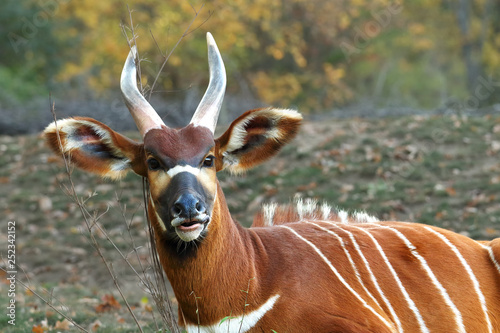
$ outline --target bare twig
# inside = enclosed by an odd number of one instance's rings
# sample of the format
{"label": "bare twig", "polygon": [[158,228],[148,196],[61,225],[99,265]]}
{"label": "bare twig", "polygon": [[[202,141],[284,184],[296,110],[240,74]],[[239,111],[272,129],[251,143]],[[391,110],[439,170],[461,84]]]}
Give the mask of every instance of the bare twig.
{"label": "bare twig", "polygon": [[251,281],[255,279],[255,277],[251,278],[248,281],[247,289],[245,291],[241,291],[246,293],[244,304],[244,307],[242,317],[240,324],[240,326],[238,332],[241,332],[242,327],[244,319],[246,313],[246,309],[249,304],[247,303],[249,294],[250,286]]}
{"label": "bare twig", "polygon": [[[137,46],[137,42],[136,38],[137,36],[135,33],[134,24],[133,26],[132,12],[133,12],[129,7],[127,3],[127,9],[129,13],[130,26],[132,34],[132,38],[135,46],[136,44]],[[139,52],[137,48],[136,47],[137,55],[137,61],[136,65],[137,71],[139,78],[141,78],[141,72],[140,61]],[[139,80],[140,88],[142,92],[143,90],[142,80]],[[130,48],[130,44],[129,42],[129,46]]]}
{"label": "bare twig", "polygon": [[[176,320],[171,302],[166,288],[167,282],[158,257],[154,232],[148,216],[149,189],[147,179],[143,178],[143,196],[150,241],[151,267],[143,265],[144,260],[140,256],[131,232],[131,224],[127,223],[126,212],[126,205],[120,206],[132,244],[132,252],[136,254],[142,276],[128,259],[128,255],[121,251],[111,238],[99,221],[109,211],[109,206],[105,212],[100,214],[96,211],[91,214],[86,207],[86,202],[96,194],[90,194],[87,198],[79,197],[75,189],[72,177],[72,168],[65,153],[62,153],[68,184],[61,183],[62,189],[77,205],[86,225],[89,236],[89,242],[99,255],[112,279],[115,286],[140,332],[143,331],[122,290],[112,263],[107,260],[94,232],[99,231],[125,261],[140,280],[152,296],[164,323],[172,333],[177,333],[181,332]],[[159,46],[151,31],[150,32],[157,47],[164,60],[151,86],[148,99],[150,99],[160,75],[163,69],[176,48],[185,37],[195,31],[208,20],[211,15],[196,28],[191,29],[194,23],[204,6],[203,4],[198,11],[191,5],[195,14],[185,31],[171,50],[163,55]],[[133,11],[127,6],[131,28],[122,25],[122,31],[127,38],[127,42],[130,48],[132,43],[137,45],[137,35],[135,31],[132,15]],[[55,106],[49,98],[50,109],[54,119],[58,143],[62,151],[62,144],[57,124],[57,119],[55,111]],[[137,69],[141,91],[144,90],[141,79],[140,58],[137,54]],[[46,300],[23,283],[21,283],[51,307],[53,307],[50,300]],[[66,315],[54,308],[54,310],[70,321],[77,327],[87,332]],[[148,272],[149,268],[153,269],[153,278]],[[153,317],[158,331],[159,329],[153,312]],[[128,30],[133,35],[128,39]]]}
{"label": "bare twig", "polygon": [[[184,32],[177,42],[174,46],[166,56],[164,56],[164,60],[152,84],[149,92],[148,99],[150,100],[156,84],[160,75],[163,70],[163,69],[170,58],[170,57],[182,40],[188,35],[194,31],[199,28],[199,26],[193,30],[191,31],[190,29],[193,24],[199,15],[204,6],[204,4],[199,8],[201,9],[197,10],[193,7],[194,13],[195,13],[193,18]],[[207,21],[206,20],[202,23],[202,24]],[[156,41],[153,36],[154,41],[155,40],[156,43]],[[158,45],[157,46],[159,49]]]}
{"label": "bare twig", "polygon": [[181,331],[174,316],[173,307],[166,288],[167,284],[159,258],[156,245],[156,241],[152,225],[149,220],[148,208],[148,204],[150,197],[149,185],[147,179],[143,177],[143,197],[148,224],[150,243],[151,258],[153,262],[152,266],[154,273],[154,281],[151,285],[155,287],[150,290],[154,291],[151,294],[162,317],[164,322],[169,328],[172,333],[180,333]]}
{"label": "bare twig", "polygon": [[[136,274],[140,279],[142,284],[144,285],[148,292],[151,296],[155,294],[155,289],[154,285],[146,271],[148,269],[143,265],[143,261],[140,256],[137,250],[141,247],[136,246],[134,237],[132,236],[131,229],[132,221],[134,216],[136,212],[135,211],[130,219],[130,223],[127,223],[126,212],[126,204],[120,205],[120,209],[122,213],[122,217],[127,225],[127,230],[133,249],[132,251],[134,252],[142,272],[143,277],[139,275],[133,267],[133,269]],[[156,326],[156,330],[160,330],[158,323],[156,319],[154,311],[153,310],[152,316]],[[156,304],[155,296],[153,296],[153,301],[154,299]],[[117,201],[120,202],[119,198],[117,198]],[[125,258],[124,258],[127,262],[129,261]],[[167,326],[170,326],[167,322]],[[173,318],[173,313],[171,317]]]}
{"label": "bare twig", "polygon": [[[143,332],[142,328],[126,298],[122,290],[111,265],[105,257],[99,244],[92,231],[93,226],[97,224],[97,222],[94,218],[91,222],[88,218],[90,215],[86,208],[84,203],[77,195],[71,174],[69,163],[64,153],[61,153],[64,163],[70,186],[69,189],[71,196],[74,201],[78,206],[87,227],[89,233],[89,237],[93,246],[101,258],[112,278],[114,284],[126,306],[137,326],[140,332]],[[50,99],[51,108],[51,112],[53,116],[60,151],[64,152],[57,123],[57,119],[55,111],[55,103],[54,105]]]}
{"label": "bare twig", "polygon": [[200,332],[200,318],[199,313],[198,298],[200,297],[197,297],[195,291],[193,290],[190,295],[193,295],[195,302],[196,309],[197,321],[198,327],[197,325],[198,331],[198,333]]}
{"label": "bare twig", "polygon": [[[86,333],[90,332],[84,328],[77,323],[70,317],[56,307],[52,302],[52,301],[46,299],[32,288],[16,276],[16,283],[17,283],[21,284],[24,288],[30,292],[38,298],[53,310],[64,318],[70,322],[77,328],[83,332],[88,332]],[[59,303],[64,304],[59,300],[53,296],[52,292],[48,295],[50,295],[50,299],[54,299],[58,301]],[[7,272],[5,269],[0,267],[0,270]],[[45,290],[45,292],[49,293],[49,291]]]}

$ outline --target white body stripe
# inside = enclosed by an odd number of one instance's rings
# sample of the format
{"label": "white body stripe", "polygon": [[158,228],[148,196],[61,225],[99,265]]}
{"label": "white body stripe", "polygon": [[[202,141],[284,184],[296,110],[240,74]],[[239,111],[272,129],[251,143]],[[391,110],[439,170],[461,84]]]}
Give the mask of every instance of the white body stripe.
{"label": "white body stripe", "polygon": [[393,329],[393,325],[390,323],[370,306],[347,282],[332,264],[321,251],[318,247],[317,247],[311,242],[303,237],[299,234],[293,229],[288,226],[280,225],[279,227],[285,228],[289,230],[294,234],[300,239],[309,245],[321,258],[325,262],[340,281],[358,300],[362,303],[364,307],[371,311],[374,314],[388,327]]}
{"label": "white body stripe", "polygon": [[176,165],[176,166],[168,170],[167,173],[171,178],[178,174],[182,172],[188,172],[196,176],[197,175],[200,173],[200,169],[187,165]]}
{"label": "white body stripe", "polygon": [[[311,222],[305,222],[307,223],[315,226],[335,237],[339,242],[341,247],[350,263],[355,275],[358,280],[359,283],[363,289],[370,297],[374,303],[378,305],[380,308],[380,304],[377,300],[372,294],[366,287],[355,263],[348,249],[346,248],[344,240],[339,235],[334,232],[323,227],[315,223]],[[398,329],[399,332],[402,329]]]}
{"label": "white body stripe", "polygon": [[239,332],[243,333],[248,331],[253,328],[264,315],[273,308],[280,295],[275,295],[270,298],[261,306],[257,309],[249,313],[240,316],[225,320],[223,323],[219,323],[224,319],[221,318],[219,322],[215,324],[208,326],[190,325],[186,325],[186,331],[189,333],[206,333]]}
{"label": "white body stripe", "polygon": [[467,272],[473,284],[475,290],[478,296],[483,311],[485,316],[485,319],[488,325],[488,331],[492,332],[493,328],[489,317],[485,298],[481,290],[479,283],[470,266],[462,255],[456,247],[456,246],[451,243],[445,236],[429,227],[424,228],[439,237],[444,243],[448,245],[458,258],[460,262]]}
{"label": "white body stripe", "polygon": [[379,284],[377,279],[375,275],[371,269],[370,265],[368,261],[361,250],[361,249],[353,234],[349,231],[334,223],[333,226],[340,229],[348,235],[356,250],[358,254],[362,260],[365,266],[369,273],[370,278],[375,287],[376,288],[392,316],[394,321],[395,321],[397,326],[398,332],[402,332],[404,331],[400,320],[390,302],[385,295]]}
{"label": "white body stripe", "polygon": [[487,250],[490,258],[494,264],[498,272],[500,273],[500,265],[496,259],[494,255],[493,251],[491,247],[483,244],[479,244],[486,250]]}
{"label": "white body stripe", "polygon": [[428,329],[422,316],[419,311],[414,302],[409,295],[402,283],[393,267],[389,261],[385,253],[380,245],[373,235],[368,231],[363,228],[352,226],[357,229],[364,232],[371,238],[382,257],[385,263],[388,267],[403,295],[405,299],[408,303],[409,308],[411,309],[415,316],[419,325],[420,330],[425,333],[430,333],[429,329]]}
{"label": "white body stripe", "polygon": [[399,230],[386,226],[379,226],[385,229],[391,230],[403,241],[410,251],[415,258],[419,261],[421,266],[439,291],[445,302],[452,311],[454,313],[458,330],[458,331],[462,333],[466,333],[461,313],[452,301],[449,295],[430,268],[427,262],[418,252],[415,247]]}
{"label": "white body stripe", "polygon": [[350,254],[348,249],[346,248],[345,243],[341,237],[339,235],[332,231],[318,225],[318,224],[310,222],[305,222],[312,225],[313,225],[330,234],[334,236],[339,242],[344,252],[345,253],[358,281],[362,287],[365,291],[376,304],[380,307],[380,305],[378,302],[365,286],[356,265],[353,260],[351,255]]}

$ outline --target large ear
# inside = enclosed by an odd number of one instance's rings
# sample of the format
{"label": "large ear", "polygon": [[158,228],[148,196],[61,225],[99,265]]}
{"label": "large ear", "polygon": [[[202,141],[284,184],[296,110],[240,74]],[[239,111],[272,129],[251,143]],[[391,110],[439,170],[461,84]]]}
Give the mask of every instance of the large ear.
{"label": "large ear", "polygon": [[[86,171],[94,173],[104,177],[115,179],[121,178],[131,169],[138,174],[144,176],[146,175],[146,170],[143,145],[133,141],[122,135],[114,131],[107,126],[91,118],[82,118],[78,117],[60,120],[52,123],[45,129],[44,134],[47,143],[56,154],[64,154],[65,158],[72,162],[78,167]],[[57,134],[59,133],[60,142]]]}
{"label": "large ear", "polygon": [[248,111],[234,121],[226,132],[216,140],[217,171],[221,170],[225,168],[234,173],[239,173],[249,169],[263,162],[273,156],[297,134],[302,118],[298,112],[292,110],[268,108],[254,110]]}

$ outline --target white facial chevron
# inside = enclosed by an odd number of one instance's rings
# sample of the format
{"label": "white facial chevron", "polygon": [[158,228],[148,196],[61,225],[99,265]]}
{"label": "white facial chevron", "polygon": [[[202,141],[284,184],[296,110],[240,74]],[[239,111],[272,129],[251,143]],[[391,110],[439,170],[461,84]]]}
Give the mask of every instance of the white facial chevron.
{"label": "white facial chevron", "polygon": [[200,169],[187,165],[176,165],[176,166],[168,170],[167,173],[171,178],[178,174],[182,172],[188,172],[196,176],[200,173]]}

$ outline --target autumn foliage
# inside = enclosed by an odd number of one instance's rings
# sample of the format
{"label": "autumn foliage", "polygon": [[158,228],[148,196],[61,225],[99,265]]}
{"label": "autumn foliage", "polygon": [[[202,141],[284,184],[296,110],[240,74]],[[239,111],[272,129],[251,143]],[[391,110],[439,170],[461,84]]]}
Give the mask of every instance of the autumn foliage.
{"label": "autumn foliage", "polygon": [[[119,75],[128,47],[120,25],[133,25],[143,60],[143,81],[150,84],[164,58],[182,35],[191,20],[195,19],[190,32],[171,56],[160,78],[157,94],[162,97],[171,98],[166,92],[178,92],[205,84],[207,77],[204,31],[212,31],[226,61],[230,83],[228,93],[247,92],[266,103],[284,106],[297,106],[304,112],[320,112],[350,103],[367,101],[376,105],[398,105],[434,108],[456,100],[462,101],[474,94],[481,79],[498,78],[500,74],[500,23],[495,19],[500,12],[500,4],[492,0],[456,1],[316,0],[198,1],[177,0],[157,2],[138,0],[127,2],[132,14],[122,1],[51,1],[51,6],[33,1],[21,2],[8,0],[3,15],[6,20],[5,34],[9,39],[10,46],[0,51],[0,59],[6,58],[8,69],[0,65],[0,80],[21,80],[27,64],[36,72],[35,81],[55,87],[65,86],[65,94],[72,89],[77,97],[83,87],[100,96],[117,87]],[[477,107],[498,100],[498,94],[481,94]],[[19,97],[26,95],[34,83],[32,79]]]}

